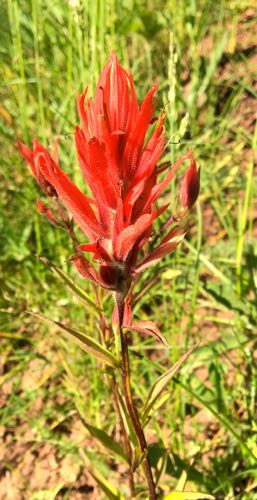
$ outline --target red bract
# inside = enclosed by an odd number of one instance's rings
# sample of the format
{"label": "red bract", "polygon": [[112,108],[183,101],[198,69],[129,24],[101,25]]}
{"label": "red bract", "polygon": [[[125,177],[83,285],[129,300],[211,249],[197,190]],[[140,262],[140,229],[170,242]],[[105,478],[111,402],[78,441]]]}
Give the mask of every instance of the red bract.
{"label": "red bract", "polygon": [[[154,118],[157,86],[152,87],[140,105],[138,104],[132,75],[126,72],[119,64],[114,52],[102,71],[98,82],[94,99],[87,97],[87,89],[78,99],[78,109],[82,126],[75,128],[75,138],[79,162],[85,179],[93,195],[93,199],[86,197],[61,169],[44,148],[36,142],[32,153],[25,145],[20,146],[22,155],[29,163],[40,185],[45,189],[44,183],[51,185],[88,238],[89,243],[80,246],[80,252],[72,257],[79,272],[85,277],[109,289],[126,293],[133,275],[159,260],[167,253],[173,250],[185,233],[179,226],[172,229],[161,243],[137,266],[138,253],[151,236],[153,222],[169,205],[157,210],[155,203],[160,194],[171,181],[180,165],[187,159],[192,157],[191,150],[175,163],[165,177],[159,182],[157,178],[157,164],[165,148],[164,120],[166,115],[163,111],[158,120]],[[81,252],[92,252],[95,261],[99,263],[99,271],[95,269]]]}
{"label": "red bract", "polygon": [[41,156],[49,156],[49,154],[45,148],[36,140],[33,141],[33,147],[31,151],[25,144],[18,140],[18,145],[21,155],[26,161],[29,165],[34,176],[37,182],[42,189],[47,195],[52,197],[57,196],[57,194],[54,188],[47,180],[43,175],[40,168],[39,164],[39,160]]}
{"label": "red bract", "polygon": [[180,195],[181,203],[183,207],[189,209],[193,206],[197,199],[199,193],[200,185],[200,168],[197,170],[195,162],[193,158],[191,158],[190,166],[187,171],[181,185]]}

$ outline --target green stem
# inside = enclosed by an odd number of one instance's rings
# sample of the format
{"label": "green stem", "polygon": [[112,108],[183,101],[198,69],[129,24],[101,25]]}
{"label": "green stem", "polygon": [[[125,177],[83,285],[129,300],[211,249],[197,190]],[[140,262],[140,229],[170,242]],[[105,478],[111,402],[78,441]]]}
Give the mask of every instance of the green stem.
{"label": "green stem", "polygon": [[124,298],[123,294],[117,292],[115,297],[118,310],[119,322],[119,330],[121,342],[122,360],[122,375],[123,387],[127,409],[137,437],[143,458],[142,463],[148,486],[149,496],[149,500],[156,500],[157,498],[154,481],[150,464],[147,454],[147,445],[145,435],[139,419],[137,410],[133,402],[130,379],[130,369],[127,336],[122,327],[123,326],[124,304]]}
{"label": "green stem", "polygon": [[[125,425],[124,423],[122,414],[119,401],[117,383],[115,375],[113,375],[112,380],[112,389],[114,400],[115,405],[119,420],[120,424],[120,426],[123,437],[125,448],[130,461],[130,464],[132,464],[132,450],[131,446]],[[131,498],[134,498],[135,494],[135,488],[133,474],[131,467],[129,469],[128,478],[129,482],[130,494]]]}

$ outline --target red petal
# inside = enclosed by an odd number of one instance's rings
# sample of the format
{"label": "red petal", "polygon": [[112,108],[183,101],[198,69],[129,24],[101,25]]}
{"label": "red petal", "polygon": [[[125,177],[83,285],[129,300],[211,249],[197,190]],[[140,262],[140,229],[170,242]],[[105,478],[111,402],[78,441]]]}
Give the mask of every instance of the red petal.
{"label": "red petal", "polygon": [[81,245],[78,247],[81,251],[94,253],[94,260],[100,262],[105,262],[103,263],[111,262],[111,259],[109,255],[105,249],[103,248],[99,242],[95,242],[97,243],[85,244]]}
{"label": "red petal", "polygon": [[139,217],[134,224],[127,227],[120,232],[113,242],[113,253],[115,258],[119,261],[126,261],[129,254],[133,249],[133,247],[144,234],[145,232],[151,225],[155,215],[154,211],[150,214],[145,214]]}
{"label": "red petal", "polygon": [[79,254],[76,254],[71,257],[71,259],[74,263],[78,271],[84,278],[101,286],[105,288],[110,289],[111,287],[106,284],[100,277],[97,273],[94,268],[91,264],[84,256]]}
{"label": "red petal", "polygon": [[104,146],[96,139],[92,139],[89,143],[90,164],[93,171],[92,174],[97,182],[101,185],[103,192],[103,198],[105,202],[108,206],[112,208],[116,208],[116,200],[118,196],[119,192],[118,176],[116,169],[116,165],[112,165],[108,163],[106,158]]}
{"label": "red petal", "polygon": [[150,321],[141,320],[129,325],[125,324],[130,330],[148,335],[154,336],[159,341],[165,345],[167,346],[168,344],[165,338],[157,327],[154,322]]}
{"label": "red petal", "polygon": [[187,154],[186,154],[175,163],[172,167],[170,171],[165,178],[164,178],[162,182],[153,187],[151,194],[149,197],[147,204],[145,208],[146,209],[152,205],[158,197],[161,191],[170,183],[181,164],[187,159],[191,157],[192,157],[192,152],[191,148]]}
{"label": "red petal", "polygon": [[35,166],[34,162],[34,158],[33,151],[28,148],[25,144],[18,140],[17,142],[21,155],[29,165],[35,178],[38,180],[38,173]]}
{"label": "red petal", "polygon": [[165,117],[165,112],[163,111],[159,120],[158,124],[151,137],[146,145],[144,149],[135,175],[134,182],[136,182],[140,179],[146,175],[150,176],[152,172],[160,158],[164,150],[165,135],[163,132],[163,128]]}
{"label": "red petal", "polygon": [[88,128],[88,124],[87,115],[85,111],[85,99],[87,94],[88,88],[89,87],[86,87],[83,93],[77,97],[77,106],[79,115],[82,125],[83,129],[87,129]]}
{"label": "red petal", "polygon": [[97,220],[95,215],[87,199],[76,186],[51,158],[49,154],[40,154],[38,159],[40,171],[41,171],[43,176],[53,185],[64,204],[85,233],[91,238],[97,238],[105,235],[104,231]]}
{"label": "red petal", "polygon": [[157,248],[140,263],[136,268],[136,273],[139,273],[160,261],[164,256],[173,251],[183,238],[187,232],[183,229],[177,228],[175,227],[170,231]]}
{"label": "red petal", "polygon": [[[132,220],[137,217],[141,214],[148,212],[148,206],[147,202],[151,193],[152,189],[156,182],[156,174],[154,171],[150,177],[146,177],[135,183],[132,189],[128,193],[124,201],[124,212],[126,217],[126,221],[129,222],[132,217]],[[144,207],[145,207],[147,203],[147,208],[145,211]]]}
{"label": "red petal", "polygon": [[130,95],[129,97],[128,79],[127,74],[123,68],[118,63],[117,57],[114,53],[111,57],[110,65],[106,75],[106,81],[104,89],[104,101],[106,105],[111,131],[121,130],[125,130],[126,126],[129,109]]}
{"label": "red petal", "polygon": [[143,146],[146,132],[151,120],[153,114],[155,109],[155,104],[153,104],[153,97],[157,89],[157,85],[149,91],[141,105],[139,114],[135,124],[131,130],[130,134],[127,138],[126,145],[124,152],[123,168],[122,169],[123,174],[122,174],[124,178],[129,180],[133,174],[135,174],[142,151]]}

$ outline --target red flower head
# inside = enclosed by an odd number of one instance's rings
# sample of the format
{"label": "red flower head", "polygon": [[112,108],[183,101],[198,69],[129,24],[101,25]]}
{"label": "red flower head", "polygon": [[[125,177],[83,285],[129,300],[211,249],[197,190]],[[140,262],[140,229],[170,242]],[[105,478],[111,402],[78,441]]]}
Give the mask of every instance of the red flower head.
{"label": "red flower head", "polygon": [[[148,133],[150,127],[154,120],[157,86],[153,86],[139,106],[137,100],[132,75],[128,73],[119,65],[116,55],[112,53],[99,78],[94,99],[87,97],[87,89],[78,99],[78,108],[82,126],[75,129],[75,138],[79,161],[85,179],[93,195],[93,199],[88,198],[73,183],[46,151],[37,155],[35,161],[32,152],[20,151],[31,166],[36,164],[37,178],[53,187],[65,205],[88,238],[89,243],[79,246],[80,252],[74,255],[73,259],[78,270],[83,276],[109,289],[126,292],[129,287],[132,275],[138,272],[161,259],[166,253],[172,251],[183,237],[185,232],[177,226],[170,231],[154,251],[138,264],[137,259],[139,252],[151,235],[153,222],[167,207],[156,209],[155,203],[160,193],[170,182],[183,161],[193,156],[191,151],[174,164],[169,172],[160,183],[157,179],[158,171],[156,166],[165,148],[164,120],[165,116],[163,111],[154,126],[154,130]],[[95,260],[99,265],[98,272],[81,252],[92,252]]]}

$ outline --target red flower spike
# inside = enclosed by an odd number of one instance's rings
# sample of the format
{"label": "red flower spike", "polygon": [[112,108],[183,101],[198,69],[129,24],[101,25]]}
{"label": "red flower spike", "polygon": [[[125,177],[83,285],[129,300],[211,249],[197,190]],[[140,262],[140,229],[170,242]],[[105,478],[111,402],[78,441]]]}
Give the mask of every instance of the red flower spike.
{"label": "red flower spike", "polygon": [[[158,86],[151,87],[142,103],[138,104],[132,75],[124,70],[119,64],[116,54],[113,52],[101,73],[93,100],[88,95],[88,88],[78,99],[78,110],[82,127],[75,126],[75,140],[79,162],[86,182],[92,193],[92,199],[86,197],[61,169],[58,164],[57,155],[54,160],[45,148],[34,140],[33,151],[19,142],[20,153],[29,164],[34,176],[46,193],[49,186],[60,198],[82,230],[87,235],[89,242],[79,247],[80,252],[72,258],[78,270],[83,277],[108,289],[127,294],[133,274],[137,274],[150,265],[158,261],[165,255],[173,250],[186,233],[178,226],[172,229],[158,246],[138,264],[138,255],[151,236],[154,220],[168,208],[168,204],[158,210],[155,204],[158,197],[171,181],[184,161],[190,159],[191,163],[181,187],[181,202],[183,207],[190,208],[196,200],[199,190],[199,177],[191,150],[171,167],[162,180],[157,182],[157,176],[162,170],[157,170],[157,164],[165,148],[165,134],[164,130],[165,110],[156,119],[156,94]],[[93,261],[98,265],[98,270],[85,258],[81,251],[93,253]]]}
{"label": "red flower spike", "polygon": [[200,168],[197,170],[194,158],[191,158],[190,166],[187,171],[181,185],[180,194],[180,198],[182,207],[189,209],[193,206],[197,199],[199,193],[200,185]]}

